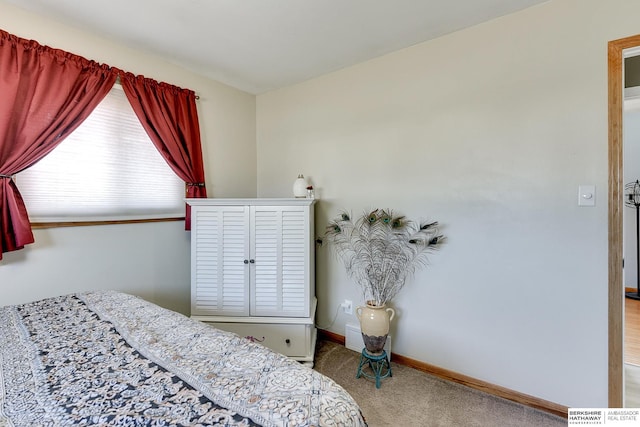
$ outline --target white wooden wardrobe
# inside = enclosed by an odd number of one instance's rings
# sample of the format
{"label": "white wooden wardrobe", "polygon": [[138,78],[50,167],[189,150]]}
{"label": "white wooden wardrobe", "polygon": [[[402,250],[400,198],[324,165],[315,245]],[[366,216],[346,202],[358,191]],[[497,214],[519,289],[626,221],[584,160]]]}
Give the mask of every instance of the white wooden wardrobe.
{"label": "white wooden wardrobe", "polygon": [[191,317],[259,342],[296,360],[312,364],[316,343],[315,313],[316,309],[315,276],[314,199],[227,199],[209,198],[205,199],[186,199],[191,208],[192,227],[191,236]]}

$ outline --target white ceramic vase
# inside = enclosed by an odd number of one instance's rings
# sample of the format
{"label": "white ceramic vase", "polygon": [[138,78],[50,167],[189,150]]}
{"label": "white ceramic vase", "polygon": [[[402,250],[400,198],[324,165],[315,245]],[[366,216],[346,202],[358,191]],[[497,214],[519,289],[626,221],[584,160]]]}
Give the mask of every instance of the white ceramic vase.
{"label": "white ceramic vase", "polygon": [[384,305],[379,306],[374,305],[372,301],[367,301],[365,306],[360,306],[356,308],[356,314],[360,322],[361,332],[367,353],[374,355],[378,355],[382,354],[389,330],[391,320],[393,319],[395,312],[392,308],[388,308]]}

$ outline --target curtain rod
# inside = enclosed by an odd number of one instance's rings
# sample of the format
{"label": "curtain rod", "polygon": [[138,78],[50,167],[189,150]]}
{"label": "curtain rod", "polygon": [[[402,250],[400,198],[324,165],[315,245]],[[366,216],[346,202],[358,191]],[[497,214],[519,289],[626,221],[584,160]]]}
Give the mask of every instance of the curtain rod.
{"label": "curtain rod", "polygon": [[[115,84],[119,84],[120,86],[122,85],[120,75],[120,73],[119,72],[116,78]],[[195,99],[198,100],[200,99],[199,95],[194,91],[190,89],[187,89],[193,91],[195,95]],[[177,88],[179,87],[168,83],[165,83],[165,84],[173,86]],[[156,81],[153,79],[148,79],[154,81]],[[184,90],[183,88],[179,88],[179,89]],[[146,78],[148,77],[143,77]]]}

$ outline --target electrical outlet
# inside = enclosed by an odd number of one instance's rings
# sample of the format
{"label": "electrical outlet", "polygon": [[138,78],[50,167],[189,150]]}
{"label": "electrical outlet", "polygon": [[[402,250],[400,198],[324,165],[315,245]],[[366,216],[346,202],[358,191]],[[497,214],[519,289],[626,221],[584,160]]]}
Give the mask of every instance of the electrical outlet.
{"label": "electrical outlet", "polygon": [[343,301],[342,306],[344,313],[351,315],[353,312],[352,301],[350,300],[344,300],[344,303]]}

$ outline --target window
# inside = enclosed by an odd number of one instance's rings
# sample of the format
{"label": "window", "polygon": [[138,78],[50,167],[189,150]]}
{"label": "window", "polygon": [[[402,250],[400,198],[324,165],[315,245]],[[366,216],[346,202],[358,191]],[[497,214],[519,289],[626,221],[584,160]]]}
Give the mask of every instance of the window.
{"label": "window", "polygon": [[184,206],[185,184],[170,168],[150,140],[132,109],[121,87],[117,84],[82,125],[49,154],[33,166],[17,175],[16,182],[23,197],[32,223],[57,222],[98,221],[184,217]]}

